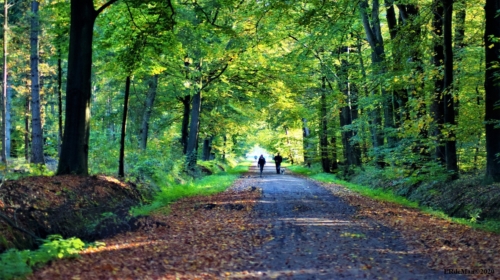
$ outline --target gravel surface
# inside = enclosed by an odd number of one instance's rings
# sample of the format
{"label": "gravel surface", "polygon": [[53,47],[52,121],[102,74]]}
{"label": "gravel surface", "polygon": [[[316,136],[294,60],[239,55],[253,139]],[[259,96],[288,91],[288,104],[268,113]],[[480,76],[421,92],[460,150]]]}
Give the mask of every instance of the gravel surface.
{"label": "gravel surface", "polygon": [[255,208],[255,223],[261,224],[265,229],[258,234],[269,240],[263,247],[256,248],[253,261],[248,262],[248,266],[244,272],[232,274],[234,278],[285,279],[464,279],[453,275],[446,275],[441,271],[432,270],[426,266],[428,259],[424,256],[413,253],[399,233],[378,223],[374,220],[366,218],[355,218],[356,209],[312,181],[287,174],[277,175],[273,165],[267,165],[262,178],[258,175],[256,167],[251,167],[251,173],[245,176],[243,187],[254,186],[262,188],[263,196]]}

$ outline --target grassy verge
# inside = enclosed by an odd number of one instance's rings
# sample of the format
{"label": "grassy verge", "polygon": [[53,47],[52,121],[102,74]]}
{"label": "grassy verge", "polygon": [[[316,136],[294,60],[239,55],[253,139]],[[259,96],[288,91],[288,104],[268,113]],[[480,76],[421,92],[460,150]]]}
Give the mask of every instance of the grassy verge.
{"label": "grassy verge", "polygon": [[172,184],[164,186],[160,186],[160,191],[155,195],[152,203],[147,205],[143,205],[132,209],[133,215],[148,215],[154,211],[168,212],[168,205],[182,198],[200,195],[200,196],[204,196],[222,192],[232,185],[237,178],[243,173],[248,171],[248,166],[252,163],[243,162],[235,167],[222,172],[220,172],[181,184]]}
{"label": "grassy verge", "polygon": [[473,228],[491,232],[500,233],[500,221],[496,220],[489,220],[479,221],[473,218],[469,219],[451,217],[441,211],[425,207],[419,206],[418,202],[408,200],[405,197],[396,195],[392,191],[354,184],[349,182],[338,179],[335,175],[326,173],[321,173],[319,169],[315,168],[308,168],[301,166],[289,166],[288,169],[295,173],[309,177],[314,180],[321,182],[338,184],[343,186],[364,196],[366,196],[377,200],[390,202],[409,207],[418,209],[425,213],[427,213],[439,218],[460,224],[466,225]]}

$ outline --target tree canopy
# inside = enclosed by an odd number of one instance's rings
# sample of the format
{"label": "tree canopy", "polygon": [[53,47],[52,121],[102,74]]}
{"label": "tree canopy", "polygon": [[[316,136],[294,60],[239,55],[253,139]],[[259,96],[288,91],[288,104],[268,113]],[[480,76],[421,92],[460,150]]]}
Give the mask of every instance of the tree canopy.
{"label": "tree canopy", "polygon": [[[499,92],[497,66],[499,62],[497,5],[495,1],[446,0],[396,1],[238,1],[232,0],[158,1],[114,0],[108,1],[39,1],[39,33],[39,50],[24,48],[30,33],[29,23],[33,16],[27,1],[5,2],[10,11],[4,44],[11,46],[6,66],[11,94],[4,93],[3,99],[12,96],[12,104],[4,106],[13,119],[4,118],[3,142],[13,145],[9,157],[25,157],[32,147],[27,124],[37,119],[27,107],[34,80],[29,78],[29,57],[39,54],[40,100],[40,117],[43,134],[43,154],[58,159],[58,174],[109,172],[117,168],[120,147],[119,128],[123,123],[125,169],[131,172],[144,167],[144,161],[160,161],[163,167],[195,173],[197,162],[214,158],[227,161],[243,156],[256,144],[272,152],[280,152],[292,163],[321,164],[324,171],[348,175],[360,167],[374,167],[397,176],[412,176],[419,180],[435,176],[453,180],[464,174],[476,171],[484,172],[486,182],[499,181]],[[130,79],[130,94],[124,104],[126,77]],[[128,115],[124,117],[123,105],[128,104]]]}

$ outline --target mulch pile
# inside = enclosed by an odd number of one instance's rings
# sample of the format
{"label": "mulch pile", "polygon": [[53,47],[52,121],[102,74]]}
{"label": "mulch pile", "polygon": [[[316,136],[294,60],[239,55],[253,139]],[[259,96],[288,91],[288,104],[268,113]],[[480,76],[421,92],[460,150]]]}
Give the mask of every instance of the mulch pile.
{"label": "mulch pile", "polygon": [[45,238],[51,234],[59,234],[65,237],[77,236],[88,241],[110,236],[124,230],[129,230],[135,221],[129,214],[129,209],[142,201],[142,197],[136,185],[120,181],[112,177],[104,176],[87,176],[66,175],[62,176],[38,176],[6,181],[0,188],[0,234],[7,241],[0,244],[0,253],[9,247],[26,248],[32,248],[37,238]]}

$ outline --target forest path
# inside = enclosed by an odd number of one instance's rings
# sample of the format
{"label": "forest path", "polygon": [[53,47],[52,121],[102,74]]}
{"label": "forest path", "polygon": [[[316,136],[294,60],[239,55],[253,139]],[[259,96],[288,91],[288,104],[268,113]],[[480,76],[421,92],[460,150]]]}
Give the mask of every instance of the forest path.
{"label": "forest path", "polygon": [[445,270],[458,269],[472,270],[474,275],[465,275],[474,279],[499,279],[500,263],[500,235],[476,230],[425,214],[415,209],[364,197],[335,184],[322,184],[286,173],[278,176],[272,163],[267,163],[262,179],[258,175],[256,164],[227,191],[208,196],[197,196],[182,199],[168,206],[168,211],[163,210],[152,213],[154,223],[134,231],[130,231],[102,240],[101,246],[90,247],[80,253],[78,258],[56,260],[38,269],[27,279],[249,279],[466,279],[464,275],[445,274]]}
{"label": "forest path", "polygon": [[263,196],[257,203],[254,210],[257,223],[266,226],[272,239],[254,252],[255,263],[248,263],[247,272],[241,277],[248,277],[288,279],[391,279],[450,279],[449,275],[444,275],[443,271],[430,270],[426,265],[430,260],[424,256],[413,252],[399,233],[369,218],[357,218],[355,207],[348,205],[345,201],[328,190],[309,180],[290,175],[277,175],[273,164],[268,164],[264,170],[263,178],[259,178],[256,166],[250,168],[247,185],[263,188]]}

